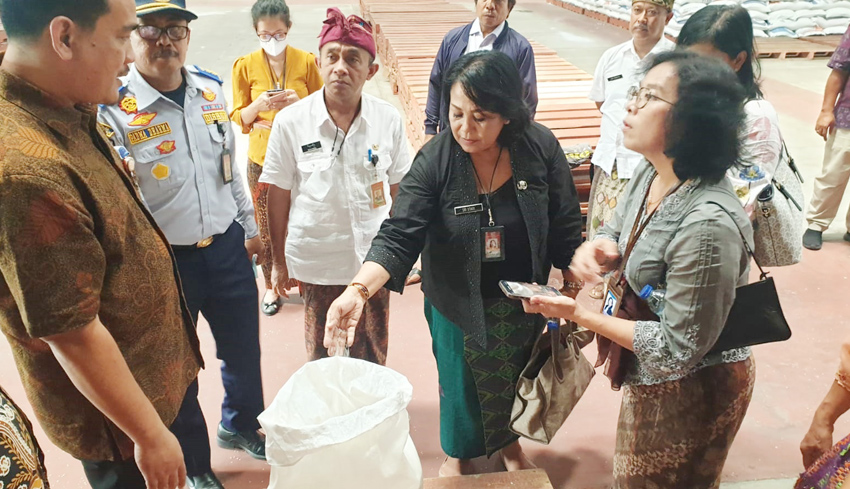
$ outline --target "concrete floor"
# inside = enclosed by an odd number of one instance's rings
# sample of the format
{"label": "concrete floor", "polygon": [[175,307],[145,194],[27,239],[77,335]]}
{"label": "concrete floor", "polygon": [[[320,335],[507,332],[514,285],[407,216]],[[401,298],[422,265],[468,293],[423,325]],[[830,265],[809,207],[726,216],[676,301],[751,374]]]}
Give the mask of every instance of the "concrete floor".
{"label": "concrete floor", "polygon": [[[850,245],[841,241],[846,201],[835,225],[825,235],[826,242],[821,252],[805,252],[803,264],[773,271],[794,336],[786,343],[762,346],[755,349],[758,379],[749,413],[731,451],[724,473],[724,489],[789,489],[802,467],[798,446],[817,405],[829,386],[836,367],[838,342],[850,331],[850,322],[837,305],[850,289]],[[619,394],[610,390],[600,375],[550,446],[523,443],[534,460],[548,472],[557,489],[604,488],[610,484]],[[393,296],[389,366],[408,376],[415,389],[410,408],[412,437],[419,451],[426,477],[434,477],[444,457],[439,444],[436,368],[430,350],[430,337],[422,312],[422,294],[416,287],[401,296]],[[812,130],[828,69],[822,60],[768,60],[763,63],[765,93],[778,109],[787,143],[805,178],[807,196],[821,164],[824,143]],[[559,52],[566,60],[591,73],[604,50],[629,38],[625,31],[544,3],[540,0],[521,0],[509,19],[513,28]],[[194,0],[188,5],[202,15],[193,27],[189,62],[220,73],[228,82],[233,59],[258,48],[250,23],[250,0]],[[303,343],[303,313],[300,306],[286,305],[278,316],[261,319],[264,384],[268,404],[286,380],[306,359]],[[213,448],[213,466],[229,489],[265,488],[268,482],[268,466],[241,454]],[[320,25],[329,4],[323,1],[291,0],[294,24],[289,43],[315,52]],[[222,394],[214,344],[204,321],[198,326],[208,367],[201,375],[201,398],[212,433],[218,419],[218,407]],[[50,444],[42,430],[36,426],[37,435],[44,447],[52,486],[57,489],[87,488],[80,465]],[[30,413],[6,342],[0,342],[0,367],[6,372],[0,382]],[[367,91],[399,105],[382,71],[367,86]],[[843,419],[836,428],[837,437],[850,431],[850,419]],[[358,12],[353,0],[335,3],[348,13]],[[243,137],[238,154],[244,154],[246,141]],[[472,10],[473,0],[462,1]]]}

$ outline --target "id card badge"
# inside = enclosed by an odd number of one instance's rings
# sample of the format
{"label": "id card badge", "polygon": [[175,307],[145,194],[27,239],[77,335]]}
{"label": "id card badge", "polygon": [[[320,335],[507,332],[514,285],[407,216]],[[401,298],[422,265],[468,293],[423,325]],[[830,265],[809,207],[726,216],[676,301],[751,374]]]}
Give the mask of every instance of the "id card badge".
{"label": "id card badge", "polygon": [[232,159],[230,151],[226,148],[223,148],[221,155],[221,165],[223,180],[225,184],[231,183],[233,179],[232,166]]}
{"label": "id card badge", "polygon": [[617,317],[622,301],[624,287],[621,284],[619,277],[613,277],[606,280],[603,297],[602,314],[613,317]]}
{"label": "id card badge", "polygon": [[383,182],[379,181],[372,184],[371,187],[371,201],[373,209],[377,209],[386,205],[387,205]]}
{"label": "id card badge", "polygon": [[494,226],[492,227],[484,227],[481,229],[482,262],[496,262],[505,260],[505,228],[502,226]]}

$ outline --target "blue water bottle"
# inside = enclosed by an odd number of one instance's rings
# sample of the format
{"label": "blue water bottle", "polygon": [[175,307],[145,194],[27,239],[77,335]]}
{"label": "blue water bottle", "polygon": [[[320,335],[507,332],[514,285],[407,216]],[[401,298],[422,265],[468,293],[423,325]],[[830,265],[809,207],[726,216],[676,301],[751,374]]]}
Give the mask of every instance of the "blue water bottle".
{"label": "blue water bottle", "polygon": [[646,301],[651,311],[660,317],[665,305],[664,301],[665,293],[664,289],[657,290],[647,283],[639,293],[639,297],[645,301]]}

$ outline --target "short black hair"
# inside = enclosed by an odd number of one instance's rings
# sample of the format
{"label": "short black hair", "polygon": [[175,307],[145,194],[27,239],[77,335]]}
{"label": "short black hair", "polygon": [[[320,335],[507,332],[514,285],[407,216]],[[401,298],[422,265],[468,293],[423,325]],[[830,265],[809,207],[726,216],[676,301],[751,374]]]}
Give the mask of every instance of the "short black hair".
{"label": "short black hair", "polygon": [[650,60],[647,72],[662,64],[670,63],[674,66],[678,76],[678,99],[668,116],[665,154],[674,160],[674,172],[681,181],[697,178],[716,183],[724,178],[726,171],[741,160],[740,138],[744,127],[746,94],[732,69],[722,61],[686,51],[677,50],[660,54]]}
{"label": "short black hair", "polygon": [[284,0],[258,0],[252,7],[251,12],[254,28],[256,29],[260,20],[269,17],[279,17],[288,27],[291,25],[290,10]]}
{"label": "short black hair", "polygon": [[742,52],[746,52],[747,58],[737,74],[739,80],[746,90],[749,99],[758,99],[763,98],[759,80],[761,73],[760,63],[757,58],[752,20],[748,11],[743,7],[736,5],[711,5],[703,8],[691,16],[682,28],[677,41],[679,47],[683,48],[697,44],[708,43],[734,60]]}
{"label": "short black hair", "polygon": [[109,12],[109,0],[0,0],[0,18],[10,40],[23,39],[30,40],[39,38],[54,18],[61,16],[67,17],[83,28],[89,30],[93,29],[98,19]]}
{"label": "short black hair", "polygon": [[495,113],[511,122],[502,129],[498,141],[503,146],[509,145],[523,134],[530,124],[531,112],[524,100],[524,84],[514,61],[502,52],[493,50],[473,52],[462,56],[452,64],[445,78],[443,86],[443,100],[450,101],[452,87],[459,83],[467,97],[483,111]]}
{"label": "short black hair", "polygon": [[[516,0],[508,0],[508,6],[510,12],[516,5]],[[478,0],[475,0],[475,4],[477,5]]]}

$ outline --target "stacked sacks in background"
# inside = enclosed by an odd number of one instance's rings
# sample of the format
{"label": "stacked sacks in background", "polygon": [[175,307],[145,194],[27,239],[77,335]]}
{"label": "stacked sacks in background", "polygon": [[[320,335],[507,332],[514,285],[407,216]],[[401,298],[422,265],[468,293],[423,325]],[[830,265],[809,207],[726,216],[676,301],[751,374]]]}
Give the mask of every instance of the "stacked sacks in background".
{"label": "stacked sacks in background", "polygon": [[[776,37],[797,38],[830,35],[842,35],[850,24],[850,0],[784,0],[780,1],[758,0],[677,0],[674,9],[674,16],[664,33],[675,39],[685,22],[696,12],[707,5],[728,4],[740,4],[750,12],[754,27],[754,35],[761,38]],[[587,10],[625,21],[629,20],[631,0],[565,0],[566,2]]]}

